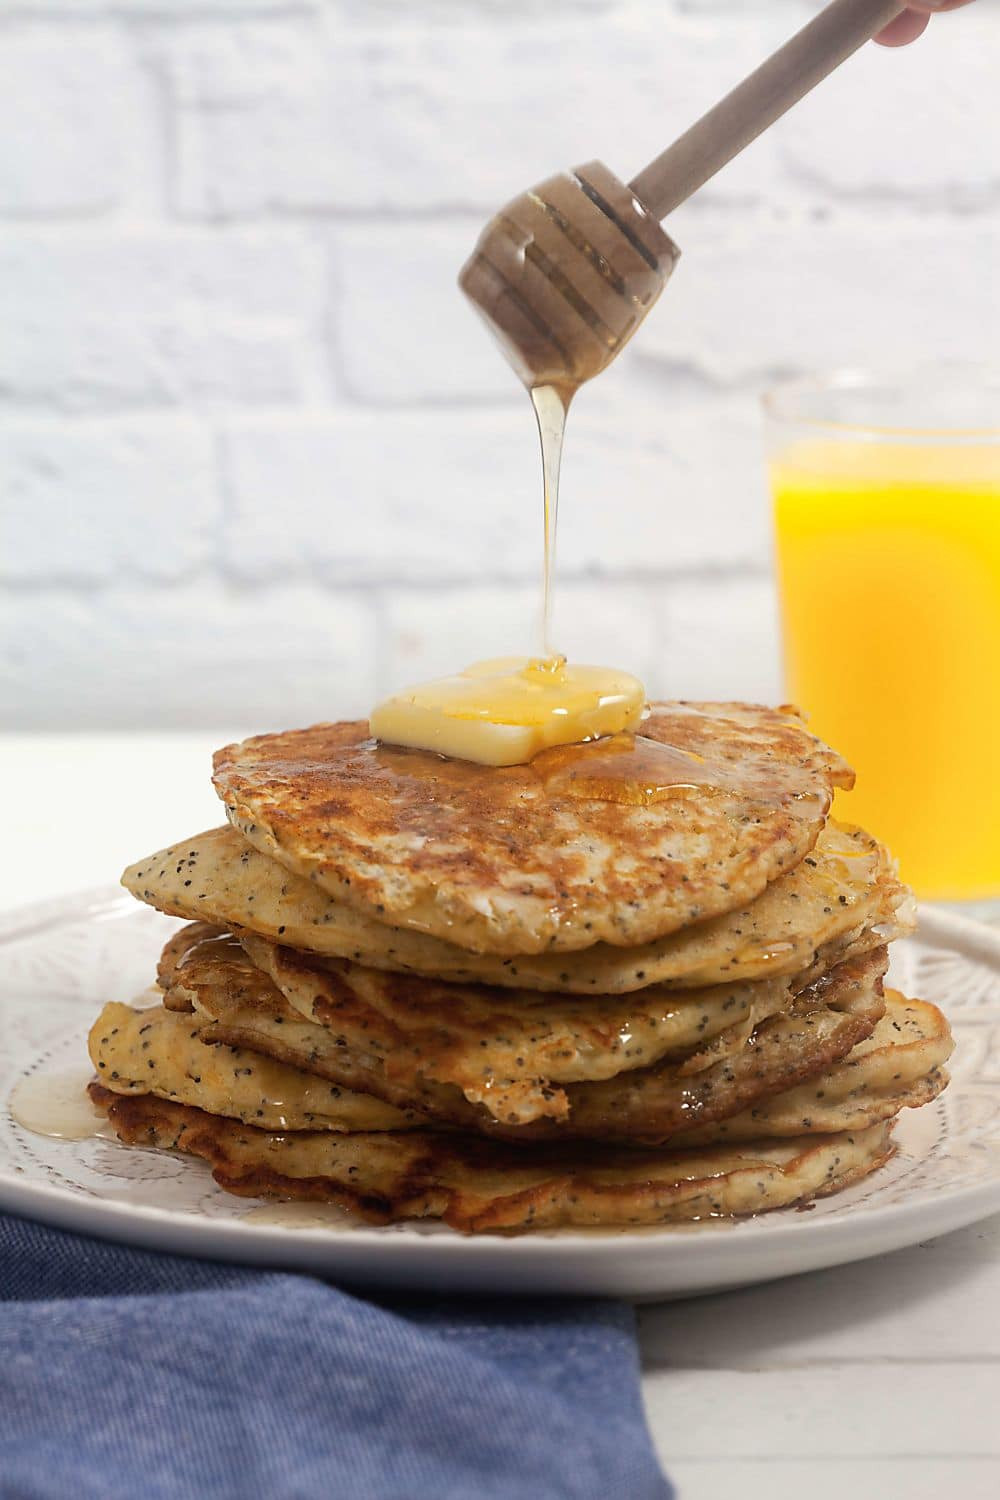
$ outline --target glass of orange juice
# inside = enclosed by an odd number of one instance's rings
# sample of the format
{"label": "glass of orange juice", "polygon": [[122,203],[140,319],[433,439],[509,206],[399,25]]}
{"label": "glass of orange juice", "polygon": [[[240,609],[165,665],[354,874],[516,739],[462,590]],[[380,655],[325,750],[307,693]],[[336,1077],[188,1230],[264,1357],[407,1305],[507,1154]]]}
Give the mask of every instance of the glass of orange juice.
{"label": "glass of orange juice", "polygon": [[788,383],[765,396],[787,692],[809,715],[812,729],[843,752],[858,772],[855,791],[838,795],[837,816],[868,827],[896,853],[902,874],[923,898],[979,903],[1000,899],[1000,373],[947,370],[895,379],[856,371]]}

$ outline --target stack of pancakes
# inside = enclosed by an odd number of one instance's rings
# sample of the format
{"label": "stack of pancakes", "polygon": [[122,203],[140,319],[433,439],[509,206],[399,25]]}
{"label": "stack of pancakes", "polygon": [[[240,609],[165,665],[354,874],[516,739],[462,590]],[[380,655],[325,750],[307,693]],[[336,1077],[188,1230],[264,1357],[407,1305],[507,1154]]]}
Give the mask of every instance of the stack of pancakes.
{"label": "stack of pancakes", "polygon": [[229,823],[157,853],[125,871],[124,884],[138,899],[189,922],[166,943],[157,975],[164,1001],[153,1009],[106,1005],[89,1039],[98,1080],[90,1088],[124,1142],[180,1149],[209,1160],[218,1183],[235,1194],[333,1201],[374,1222],[436,1217],[463,1231],[655,1224],[761,1211],[843,1188],[889,1159],[894,1117],[935,1097],[947,1082],[948,1026],[936,1008],[883,989],[889,941],[912,927],[912,902],[885,850],[865,831],[828,820],[834,788],[851,786],[852,771],[791,712],[737,704],[654,704],[639,734],[541,752],[529,765],[497,769],[373,742],[366,723],[331,724],[248,740],[216,754],[214,780]]}

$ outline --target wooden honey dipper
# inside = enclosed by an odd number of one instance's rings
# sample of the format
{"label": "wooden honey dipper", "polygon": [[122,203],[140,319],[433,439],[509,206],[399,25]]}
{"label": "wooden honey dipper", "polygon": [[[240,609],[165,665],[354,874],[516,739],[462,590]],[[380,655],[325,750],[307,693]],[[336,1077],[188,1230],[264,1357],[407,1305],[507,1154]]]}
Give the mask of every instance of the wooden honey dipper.
{"label": "wooden honey dipper", "polygon": [[578,386],[604,369],[630,338],[659,295],[681,252],[658,223],[855,51],[907,7],[899,0],[835,0],[626,185],[598,161],[555,176],[515,198],[487,224],[458,282],[494,331],[518,375],[529,388],[554,387],[565,406]]}

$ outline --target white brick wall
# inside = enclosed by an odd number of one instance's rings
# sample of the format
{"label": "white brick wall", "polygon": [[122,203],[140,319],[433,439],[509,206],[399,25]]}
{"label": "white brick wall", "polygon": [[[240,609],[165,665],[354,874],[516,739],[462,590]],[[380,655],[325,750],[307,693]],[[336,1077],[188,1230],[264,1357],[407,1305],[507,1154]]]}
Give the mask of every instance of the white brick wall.
{"label": "white brick wall", "polygon": [[[455,287],[455,275],[489,211],[535,179],[596,155],[627,177],[810,13],[808,0],[122,0],[0,0],[0,714],[8,726],[282,723],[364,710],[377,692],[474,657],[531,647],[540,563],[540,476],[527,401]],[[868,48],[671,220],[685,255],[663,302],[619,364],[579,398],[570,430],[560,534],[559,638],[576,655],[634,666],[657,692],[780,696],[757,393],[777,373],[852,360],[907,366],[944,357],[994,360],[1000,332],[999,3],[980,0],[901,54]]]}

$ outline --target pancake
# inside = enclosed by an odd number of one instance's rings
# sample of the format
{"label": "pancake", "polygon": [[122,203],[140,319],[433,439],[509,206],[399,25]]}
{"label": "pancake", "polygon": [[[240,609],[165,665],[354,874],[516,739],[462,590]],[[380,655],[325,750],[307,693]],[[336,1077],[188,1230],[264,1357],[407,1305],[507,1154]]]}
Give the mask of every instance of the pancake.
{"label": "pancake", "polygon": [[494,954],[474,954],[427,934],[391,926],[345,904],[252,847],[228,824],[152,854],[125,871],[121,882],[133,895],[170,915],[209,922],[228,930],[254,933],[301,951],[346,958],[370,968],[421,974],[452,982],[473,982],[547,992],[618,995],[659,983],[694,988],[744,979],[796,974],[818,962],[820,972],[857,946],[863,932],[874,931],[876,941],[888,941],[913,927],[906,888],[896,879],[888,852],[863,830],[830,822],[820,834],[814,849],[798,866],[773,881],[753,903],[636,948],[597,943],[581,950],[504,958]]}
{"label": "pancake", "polygon": [[[741,1050],[692,1075],[681,1065],[666,1063],[609,1080],[568,1086],[570,1118],[558,1127],[561,1134],[580,1139],[661,1143],[698,1124],[712,1124],[821,1073],[871,1034],[884,1011],[881,981],[888,960],[883,948],[843,964],[800,996],[790,1011],[764,1021]],[[551,1122],[538,1122],[524,1129],[539,1132]],[[501,1124],[496,1132],[510,1136],[510,1127]]]}
{"label": "pancake", "polygon": [[402,1112],[368,1095],[351,1092],[318,1077],[241,1048],[204,1046],[200,1035],[208,1023],[202,1015],[181,1014],[159,1007],[137,1010],[114,1001],[106,1005],[89,1033],[89,1053],[102,1083],[114,1094],[152,1094],[268,1129],[317,1129],[341,1132],[404,1130],[425,1122],[414,1112]]}
{"label": "pancake", "polygon": [[678,1140],[691,1145],[862,1129],[896,1116],[903,1108],[917,1108],[937,1097],[949,1081],[944,1067],[954,1047],[947,1020],[937,1007],[890,990],[886,994],[886,1010],[870,1037],[858,1043],[845,1058],[809,1082],[759,1102],[756,1106],[706,1128],[685,1132]]}
{"label": "pancake", "polygon": [[118,1097],[94,1083],[89,1091],[96,1106],[106,1109],[118,1135],[126,1143],[182,1150],[208,1161],[218,1184],[234,1194],[333,1202],[377,1225],[407,1219],[439,1219],[463,1233],[504,1232],[561,1228],[635,1227],[760,1212],[835,1191],[875,1170],[893,1154],[887,1124],[866,1131],[685,1152],[666,1153],[545,1149],[528,1157],[496,1143],[425,1132],[336,1135],[328,1132],[270,1133],[151,1096]]}
{"label": "pancake", "polygon": [[544,751],[529,764],[498,769],[374,743],[365,722],[332,724],[251,739],[216,753],[214,781],[230,820],[253,846],[346,905],[396,926],[416,929],[473,951],[503,955],[578,950],[600,941],[630,947],[746,904],[810,852],[824,824],[835,786],[851,786],[854,775],[842,759],[808,733],[794,713],[742,705],[654,704],[639,737],[625,736]]}
{"label": "pancake", "polygon": [[564,1084],[615,1077],[625,1071],[651,1066],[664,1056],[687,1051],[712,1038],[728,1040],[791,1005],[795,986],[787,979],[741,983],[690,992],[653,988],[622,997],[541,996],[528,992],[443,984],[422,977],[395,975],[336,960],[315,960],[248,934],[242,943],[251,961],[271,979],[298,1013],[333,1027],[348,1048],[377,1052],[390,1079],[404,1082],[419,1074],[437,1082],[455,1084],[471,1102],[481,1104],[496,1118],[520,1124],[545,1115],[563,1119],[569,1111]]}
{"label": "pancake", "polygon": [[801,993],[788,1013],[763,1021],[741,1049],[691,1074],[683,1062],[667,1061],[601,1081],[565,1084],[568,1114],[561,1119],[497,1120],[484,1105],[470,1101],[456,1085],[441,1083],[417,1069],[401,1077],[375,1045],[366,1045],[363,1028],[347,1038],[331,1001],[314,1001],[315,1022],[305,1021],[264,973],[245,959],[225,956],[222,943],[218,950],[181,963],[164,999],[168,1008],[195,1008],[215,1021],[203,1039],[258,1051],[404,1109],[418,1109],[438,1121],[523,1142],[557,1138],[664,1141],[683,1129],[731,1116],[774,1093],[817,1075],[872,1032],[884,1009],[880,983],[887,959],[884,948],[845,963]]}
{"label": "pancake", "polygon": [[[113,1002],[105,1007],[90,1034],[90,1053],[101,1083],[118,1094],[150,1093],[266,1129],[356,1131],[399,1130],[428,1124],[413,1112],[405,1114],[368,1096],[340,1089],[303,1070],[281,1064],[244,1048],[205,1046],[202,1039],[211,1024],[203,1015],[174,1013],[160,1008],[139,1010]],[[936,1007],[889,991],[886,998],[886,1012],[869,1038],[808,1084],[775,1095],[739,1115],[675,1137],[684,1147],[863,1129],[933,1100],[948,1082],[944,1068],[953,1046],[946,1019]]]}
{"label": "pancake", "polygon": [[[320,960],[245,934],[241,948],[303,1018],[334,1026],[338,1045],[353,1053],[374,1054],[389,1081],[411,1089],[418,1078],[458,1086],[466,1098],[509,1122],[524,1123],[541,1116],[565,1117],[569,1106],[561,1083],[614,1076],[623,1070],[647,1066],[668,1053],[685,1056],[710,1040],[712,1061],[743,1045],[756,1023],[790,1005],[794,987],[788,979],[729,985],[693,992],[646,990],[639,995],[614,998],[547,996],[475,986],[443,985],[422,977],[393,975],[337,960]],[[191,987],[201,972],[216,987],[232,975],[238,992],[248,983],[243,953],[233,940],[202,924],[193,924],[171,938],[160,961],[159,976],[165,986]]]}

